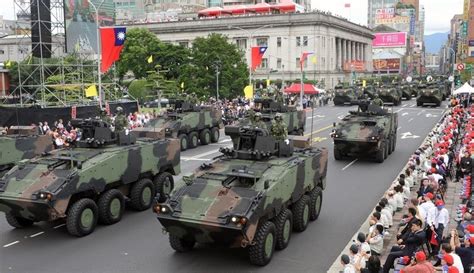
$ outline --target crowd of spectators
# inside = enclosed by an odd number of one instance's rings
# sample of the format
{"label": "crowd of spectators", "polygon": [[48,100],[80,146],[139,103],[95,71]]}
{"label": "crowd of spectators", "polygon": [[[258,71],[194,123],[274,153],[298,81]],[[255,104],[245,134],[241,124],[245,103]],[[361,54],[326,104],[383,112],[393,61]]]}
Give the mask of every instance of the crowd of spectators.
{"label": "crowd of spectators", "polygon": [[[422,144],[410,158],[402,173],[395,180],[376,206],[369,219],[369,228],[366,233],[360,233],[357,241],[350,248],[349,255],[341,255],[341,263],[344,267],[344,273],[361,272],[378,272],[388,273],[392,268],[397,272],[434,272],[438,270],[445,272],[470,272],[474,250],[474,223],[469,210],[471,194],[470,182],[473,160],[470,153],[474,151],[474,106],[467,107],[466,102],[455,99],[451,106]],[[464,185],[459,197],[466,201],[458,207],[459,224],[457,229],[449,230],[450,214],[445,205],[445,196],[448,185],[453,186],[458,181]],[[396,235],[396,245],[386,245],[391,237]],[[393,221],[396,214],[402,215],[400,224]],[[389,252],[383,264],[380,259],[385,251]],[[396,230],[395,234],[390,234],[389,229]]]}

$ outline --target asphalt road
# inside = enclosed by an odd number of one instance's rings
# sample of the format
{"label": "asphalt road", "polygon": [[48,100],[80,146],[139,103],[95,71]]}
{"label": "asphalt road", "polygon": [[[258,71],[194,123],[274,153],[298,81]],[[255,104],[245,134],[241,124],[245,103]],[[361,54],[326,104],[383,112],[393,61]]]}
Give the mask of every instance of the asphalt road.
{"label": "asphalt road", "polygon": [[[332,151],[333,145],[329,136],[333,122],[337,122],[349,110],[356,107],[342,107],[328,106],[314,110],[313,137],[318,145],[328,147],[330,155],[327,178],[328,185],[324,193],[322,211],[318,220],[310,224],[306,232],[293,234],[289,247],[284,250],[276,252],[273,261],[264,268],[249,265],[245,250],[207,247],[199,247],[190,253],[182,254],[175,253],[169,246],[168,236],[162,233],[162,229],[151,210],[139,213],[127,211],[120,223],[110,226],[99,226],[93,234],[83,238],[72,238],[67,232],[63,222],[39,224],[29,229],[19,230],[12,229],[0,214],[0,272],[23,272],[27,273],[42,272],[66,272],[71,273],[82,272],[223,272],[326,272],[378,201],[413,152],[421,143],[423,139],[439,119],[445,105],[441,108],[416,108],[414,99],[392,109],[399,113],[399,125],[397,147],[394,153],[382,164],[361,160],[334,161]],[[217,150],[220,146],[230,145],[230,139],[222,136],[219,143],[201,147],[182,153],[182,171],[185,175],[207,160],[218,155]],[[311,127],[311,112],[308,111],[307,134]]]}

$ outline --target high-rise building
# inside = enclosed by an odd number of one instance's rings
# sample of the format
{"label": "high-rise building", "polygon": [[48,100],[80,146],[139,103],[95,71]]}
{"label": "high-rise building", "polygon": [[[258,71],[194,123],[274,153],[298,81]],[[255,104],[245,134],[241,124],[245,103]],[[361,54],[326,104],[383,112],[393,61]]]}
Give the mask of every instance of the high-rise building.
{"label": "high-rise building", "polygon": [[419,9],[420,5],[419,4],[419,0],[401,0],[401,4],[402,3],[406,5],[411,5],[415,8],[416,12],[416,20],[420,19],[419,18]]}
{"label": "high-rise building", "polygon": [[369,28],[373,28],[377,25],[378,25],[379,20],[384,20],[392,14],[394,13],[394,9],[392,13],[392,10],[399,1],[400,0],[368,0],[368,24]]}

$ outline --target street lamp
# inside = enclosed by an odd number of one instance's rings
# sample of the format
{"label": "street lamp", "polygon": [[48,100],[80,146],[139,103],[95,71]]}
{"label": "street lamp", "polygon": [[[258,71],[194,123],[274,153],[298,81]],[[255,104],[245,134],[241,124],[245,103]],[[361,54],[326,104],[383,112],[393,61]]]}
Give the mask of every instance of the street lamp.
{"label": "street lamp", "polygon": [[[452,52],[454,56],[452,60],[452,73],[453,79],[455,74],[455,68],[456,56],[456,52],[450,47],[447,48],[449,49],[451,53]],[[454,84],[454,78],[453,80],[451,84],[451,89],[452,91],[450,92],[454,92],[454,88],[455,82]]]}
{"label": "street lamp", "polygon": [[101,75],[101,57],[100,52],[101,54],[100,47],[101,49],[100,36],[99,38],[100,32],[99,11],[101,7],[105,0],[101,0],[98,7],[95,6],[91,0],[87,0],[88,2],[93,8],[95,12],[95,15],[97,27],[96,33],[97,45],[97,60],[98,66],[97,64],[98,81],[99,105],[102,110],[102,94]]}
{"label": "street lamp", "polygon": [[213,65],[215,69],[216,75],[216,101],[219,101],[219,78],[221,62],[219,58],[218,60],[215,61]]}
{"label": "street lamp", "polygon": [[249,74],[249,85],[252,86],[252,68],[251,63],[252,45],[252,41],[255,33],[260,30],[268,27],[272,27],[274,25],[265,25],[258,28],[257,28],[251,32],[248,30],[240,27],[229,25],[228,28],[231,29],[235,29],[243,31],[248,35],[249,39],[249,49],[250,55]]}

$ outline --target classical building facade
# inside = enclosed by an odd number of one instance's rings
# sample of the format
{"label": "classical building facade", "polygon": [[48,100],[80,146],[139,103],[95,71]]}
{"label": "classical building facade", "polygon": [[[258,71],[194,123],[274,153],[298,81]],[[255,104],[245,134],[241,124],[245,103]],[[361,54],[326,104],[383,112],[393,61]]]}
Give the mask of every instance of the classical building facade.
{"label": "classical building facade", "polygon": [[305,79],[324,81],[326,88],[331,88],[341,81],[348,81],[354,76],[372,73],[372,43],[373,35],[371,30],[343,19],[320,13],[299,13],[297,14],[283,14],[252,16],[230,17],[215,19],[169,22],[150,24],[138,24],[127,27],[144,27],[155,33],[160,40],[189,47],[195,38],[207,36],[212,33],[217,33],[225,35],[245,52],[247,63],[250,63],[250,47],[255,46],[268,46],[261,66],[252,74],[255,79],[280,79],[284,81],[301,79],[300,58],[303,52],[314,52],[304,64]]}

